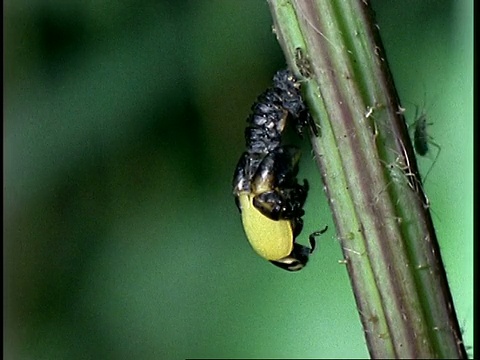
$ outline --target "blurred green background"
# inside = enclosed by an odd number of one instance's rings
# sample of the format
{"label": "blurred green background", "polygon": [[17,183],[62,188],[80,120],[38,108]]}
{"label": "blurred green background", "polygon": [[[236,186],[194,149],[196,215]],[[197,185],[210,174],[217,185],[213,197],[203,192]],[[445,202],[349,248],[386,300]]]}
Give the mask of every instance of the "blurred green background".
{"label": "blurred green background", "polygon": [[[272,31],[272,20],[265,0],[113,1],[8,0],[4,4],[4,116],[4,196],[4,353],[7,359],[167,359],[214,357],[243,358],[282,357],[369,357],[344,266],[337,264],[342,256],[317,170],[305,150],[300,177],[308,177],[312,189],[306,206],[305,227],[299,241],[304,244],[308,233],[330,225],[308,267],[299,273],[287,273],[256,256],[247,244],[231,191],[232,172],[244,147],[243,131],[252,101],[270,84],[273,73],[286,64]],[[425,108],[431,122],[430,133],[443,148],[426,186],[457,311],[467,345],[473,345],[473,1],[377,1],[373,4],[392,70],[409,121],[413,121],[415,104]],[[434,155],[419,161],[423,175],[430,168]],[[307,215],[321,212],[321,219]]]}

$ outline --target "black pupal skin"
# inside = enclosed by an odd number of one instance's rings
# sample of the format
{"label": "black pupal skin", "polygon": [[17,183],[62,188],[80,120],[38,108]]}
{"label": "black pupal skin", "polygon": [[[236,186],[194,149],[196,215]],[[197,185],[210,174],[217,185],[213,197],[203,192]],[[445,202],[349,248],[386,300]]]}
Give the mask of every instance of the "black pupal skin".
{"label": "black pupal skin", "polygon": [[261,152],[266,153],[271,151],[279,146],[281,142],[281,136],[287,121],[292,121],[301,133],[301,128],[310,124],[309,114],[303,101],[300,88],[300,84],[289,70],[281,70],[276,73],[273,80],[273,86],[268,89],[258,97],[251,109],[252,113],[247,120],[249,124],[245,131],[246,146],[248,152]]}
{"label": "black pupal skin", "polygon": [[[241,157],[237,165],[233,180],[233,191],[236,196],[241,192],[247,192],[251,190],[250,184],[255,176],[257,170],[268,154],[275,153],[281,149],[282,134],[288,121],[292,121],[298,130],[309,124],[310,116],[301,97],[300,84],[289,70],[281,70],[276,73],[273,80],[273,85],[258,97],[251,109],[253,113],[247,118],[248,125],[245,131],[246,151]],[[291,149],[285,151],[291,155],[294,162],[298,163],[299,152]],[[292,162],[289,158],[288,161],[282,160],[276,160],[280,167]],[[289,171],[277,171],[282,178]]]}
{"label": "black pupal skin", "polygon": [[294,119],[299,119],[307,114],[305,105],[302,97],[300,88],[300,84],[294,76],[289,70],[283,70],[276,73],[273,79],[274,87],[277,90],[276,93],[280,98],[282,103],[282,107],[288,111]]}
{"label": "black pupal skin", "polygon": [[308,192],[308,184],[300,185],[296,178],[298,171],[298,163],[300,156],[300,152],[295,146],[281,146],[282,134],[288,121],[292,122],[298,130],[309,124],[310,117],[301,95],[300,84],[290,71],[287,69],[278,71],[273,78],[273,85],[260,95],[251,108],[252,112],[247,120],[248,125],[245,131],[246,150],[240,158],[235,171],[233,181],[233,192],[236,197],[241,193],[251,193],[257,195],[266,194],[258,197],[254,203],[264,215],[276,220],[301,217],[304,213],[302,209]]}
{"label": "black pupal skin", "polygon": [[275,187],[283,188],[293,186],[297,184],[298,164],[300,157],[300,153],[299,149],[293,146],[281,146],[266,155],[258,166],[252,184],[254,192],[258,192]]}
{"label": "black pupal skin", "polygon": [[244,152],[241,156],[237,164],[236,169],[234,173],[233,184],[233,192],[235,196],[243,192],[251,192],[252,188],[252,181],[258,168],[260,163],[264,160],[265,156],[263,153],[254,153]]}

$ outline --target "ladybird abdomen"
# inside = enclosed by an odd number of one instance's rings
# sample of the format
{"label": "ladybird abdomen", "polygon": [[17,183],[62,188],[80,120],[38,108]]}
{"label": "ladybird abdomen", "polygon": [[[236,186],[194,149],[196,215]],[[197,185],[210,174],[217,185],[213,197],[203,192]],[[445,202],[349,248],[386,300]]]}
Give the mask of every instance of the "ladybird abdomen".
{"label": "ladybird abdomen", "polygon": [[253,249],[262,257],[268,260],[279,260],[284,258],[292,252],[293,248],[293,236],[291,222],[288,220],[279,220],[277,221],[270,219],[261,213],[252,203],[252,197],[248,194],[240,194],[239,199],[242,217],[242,221],[247,238]]}

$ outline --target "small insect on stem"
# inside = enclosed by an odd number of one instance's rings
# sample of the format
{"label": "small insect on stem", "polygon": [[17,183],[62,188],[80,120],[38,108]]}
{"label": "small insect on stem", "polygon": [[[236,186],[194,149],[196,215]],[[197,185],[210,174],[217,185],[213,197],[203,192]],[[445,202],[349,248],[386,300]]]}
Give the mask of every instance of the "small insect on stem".
{"label": "small insect on stem", "polygon": [[295,63],[300,73],[303,77],[309,79],[312,75],[312,73],[311,64],[308,58],[302,49],[303,48],[297,47],[295,50]]}
{"label": "small insect on stem", "polygon": [[400,184],[404,183],[414,192],[419,196],[425,208],[430,208],[430,202],[424,191],[422,183],[419,178],[418,174],[415,173],[412,168],[409,157],[403,144],[403,142],[400,142],[402,153],[399,153],[392,149],[390,150],[397,155],[395,161],[388,163],[382,160],[379,160],[385,167],[389,174],[390,180],[387,184],[375,197],[375,202],[379,199],[380,195],[388,189],[392,182]]}
{"label": "small insect on stem", "polygon": [[[304,52],[302,48],[298,47],[295,50],[295,64],[301,76],[304,78],[299,81],[305,81],[310,80],[313,74],[311,64],[307,56]],[[315,137],[319,137],[319,133],[316,124],[311,116],[309,116],[305,118],[306,124],[304,123],[299,126],[297,124],[297,132],[302,136],[302,127],[308,125]]]}
{"label": "small insect on stem", "polygon": [[429,169],[423,179],[424,184],[430,172],[438,159],[441,149],[440,145],[438,145],[428,133],[426,128],[434,123],[427,123],[427,115],[423,110],[419,115],[419,109],[416,105],[415,120],[412,125],[414,129],[413,135],[413,139],[415,151],[419,156],[425,157],[430,151],[430,145],[436,148],[437,150],[436,154],[432,163]]}

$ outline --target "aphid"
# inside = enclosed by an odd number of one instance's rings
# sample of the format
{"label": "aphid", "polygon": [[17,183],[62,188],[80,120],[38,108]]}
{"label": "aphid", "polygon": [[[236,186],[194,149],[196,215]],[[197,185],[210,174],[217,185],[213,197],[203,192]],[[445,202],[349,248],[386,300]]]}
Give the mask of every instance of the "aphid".
{"label": "aphid", "polygon": [[416,153],[421,156],[426,156],[430,151],[429,145],[434,146],[437,150],[437,152],[431,166],[430,167],[423,179],[423,182],[425,182],[428,175],[432,169],[436,162],[439,156],[441,149],[440,145],[434,142],[432,137],[428,134],[427,129],[428,126],[433,125],[433,123],[427,123],[427,116],[425,112],[423,112],[418,116],[418,106],[416,109],[415,120],[412,126],[414,126],[413,140]]}
{"label": "aphid", "polygon": [[306,55],[300,47],[295,48],[295,63],[300,73],[303,77],[309,79],[312,75],[312,73],[311,64]]}
{"label": "aphid", "polygon": [[292,121],[301,135],[303,128],[311,124],[311,118],[301,96],[299,82],[287,69],[276,73],[273,80],[273,86],[260,95],[252,107],[252,113],[247,120],[249,124],[245,130],[246,150],[240,158],[235,171],[233,181],[233,191],[237,206],[241,213],[243,226],[248,240],[253,249],[261,256],[276,265],[290,271],[297,271],[304,267],[315,246],[315,237],[325,232],[328,228],[312,233],[309,237],[311,247],[304,246],[295,242],[303,227],[304,206],[308,191],[308,183],[305,179],[302,186],[296,181],[300,151],[296,147],[282,144],[282,134],[288,121]]}

